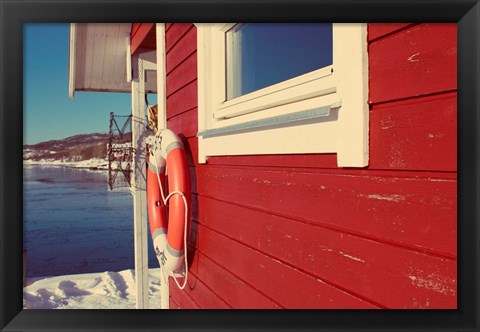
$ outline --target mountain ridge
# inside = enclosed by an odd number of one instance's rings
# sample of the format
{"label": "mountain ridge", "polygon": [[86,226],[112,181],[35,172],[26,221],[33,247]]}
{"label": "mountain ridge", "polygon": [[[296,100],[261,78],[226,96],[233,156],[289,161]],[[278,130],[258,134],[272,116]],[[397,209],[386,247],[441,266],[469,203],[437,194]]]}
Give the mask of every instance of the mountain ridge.
{"label": "mountain ridge", "polygon": [[51,161],[55,160],[70,161],[80,161],[95,158],[100,158],[105,159],[107,154],[107,147],[109,135],[108,133],[92,133],[88,134],[81,134],[75,135],[62,139],[50,140],[33,144],[28,144],[23,146],[23,159],[37,161],[44,160]]}
{"label": "mountain ridge", "polygon": [[79,134],[71,136],[61,139],[54,139],[40,142],[32,144],[25,144],[24,143],[23,148],[39,148],[43,146],[51,145],[59,143],[72,142],[82,142],[94,140],[96,138],[108,140],[108,133],[87,133],[85,134]]}

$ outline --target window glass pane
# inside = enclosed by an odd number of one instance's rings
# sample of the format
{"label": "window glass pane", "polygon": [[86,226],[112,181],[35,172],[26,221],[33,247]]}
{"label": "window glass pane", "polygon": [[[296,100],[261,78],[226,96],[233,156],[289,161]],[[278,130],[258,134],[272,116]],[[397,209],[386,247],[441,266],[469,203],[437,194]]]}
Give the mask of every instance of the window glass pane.
{"label": "window glass pane", "polygon": [[227,99],[231,99],[248,93],[289,79],[332,64],[332,24],[328,23],[316,24],[294,24],[250,23],[237,25],[227,32],[226,37],[227,71]]}

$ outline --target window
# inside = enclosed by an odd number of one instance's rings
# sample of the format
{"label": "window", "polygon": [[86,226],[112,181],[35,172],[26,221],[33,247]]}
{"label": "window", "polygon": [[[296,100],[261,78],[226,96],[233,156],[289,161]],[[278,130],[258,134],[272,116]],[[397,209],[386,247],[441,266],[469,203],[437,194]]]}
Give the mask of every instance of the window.
{"label": "window", "polygon": [[198,40],[199,135],[199,162],[206,162],[207,156],[267,154],[324,153],[337,153],[338,166],[365,166],[368,162],[368,110],[367,97],[368,89],[366,24],[292,24],[248,23],[244,24],[197,24]]}
{"label": "window", "polygon": [[227,81],[227,101],[234,98],[324,67],[332,65],[332,24],[297,24],[293,25],[253,23],[255,24],[237,24],[226,33]]}

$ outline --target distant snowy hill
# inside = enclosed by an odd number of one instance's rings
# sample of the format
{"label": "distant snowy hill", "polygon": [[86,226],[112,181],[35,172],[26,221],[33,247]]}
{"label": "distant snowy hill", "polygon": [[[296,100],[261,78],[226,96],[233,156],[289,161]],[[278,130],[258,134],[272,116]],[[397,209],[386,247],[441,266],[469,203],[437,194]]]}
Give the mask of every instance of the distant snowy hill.
{"label": "distant snowy hill", "polygon": [[[107,146],[109,134],[105,133],[94,133],[90,134],[84,134],[72,136],[61,140],[52,140],[30,145],[23,145],[23,158],[25,163],[29,164],[42,163],[71,165],[73,163],[80,163],[86,167],[96,167],[99,161],[105,163],[107,155]],[[131,133],[127,133],[124,137],[122,141],[127,142],[131,140]],[[87,161],[93,161],[88,164]]]}
{"label": "distant snowy hill", "polygon": [[77,135],[60,140],[52,140],[31,145],[23,145],[23,159],[37,161],[44,160],[55,161],[53,160],[72,161],[77,161],[89,159],[94,157],[105,158],[107,149],[108,134],[100,133],[95,133],[91,134],[87,134]]}

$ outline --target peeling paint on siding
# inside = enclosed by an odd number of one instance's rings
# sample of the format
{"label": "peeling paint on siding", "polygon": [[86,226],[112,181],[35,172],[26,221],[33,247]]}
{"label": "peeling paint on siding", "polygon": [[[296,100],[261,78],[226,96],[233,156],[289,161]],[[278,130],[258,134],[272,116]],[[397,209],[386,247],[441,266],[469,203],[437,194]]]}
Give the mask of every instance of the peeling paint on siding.
{"label": "peeling paint on siding", "polygon": [[420,60],[414,58],[420,54],[421,53],[416,53],[414,54],[413,54],[407,58],[407,61],[410,62],[419,62]]}
{"label": "peeling paint on siding", "polygon": [[345,252],[339,251],[339,253],[343,256],[352,260],[353,260],[365,263],[365,261],[357,257],[352,256],[344,253]]}
{"label": "peeling paint on siding", "polygon": [[373,194],[375,195],[369,195],[366,197],[373,199],[383,200],[390,201],[398,202],[406,200],[405,199],[405,197],[401,195],[379,195]]}
{"label": "peeling paint on siding", "polygon": [[455,296],[456,294],[455,284],[456,284],[455,280],[444,276],[437,273],[431,273],[424,277],[422,276],[408,275],[408,277],[411,281],[412,285],[416,287],[431,290],[435,292],[450,296]]}

